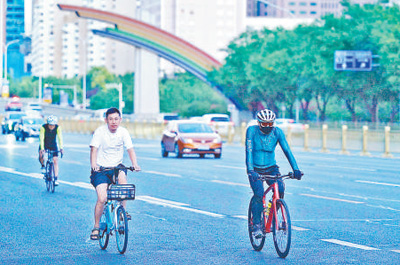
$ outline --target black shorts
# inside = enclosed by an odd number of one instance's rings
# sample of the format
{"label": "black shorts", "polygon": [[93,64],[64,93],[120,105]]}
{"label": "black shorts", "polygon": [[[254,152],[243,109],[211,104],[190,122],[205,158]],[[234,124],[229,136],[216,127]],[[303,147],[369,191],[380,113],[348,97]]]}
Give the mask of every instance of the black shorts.
{"label": "black shorts", "polygon": [[[109,170],[98,172],[92,172],[90,179],[91,184],[96,188],[99,184],[107,183],[109,185],[114,183],[114,175],[115,170],[111,169],[113,170]],[[127,170],[125,169],[126,170],[122,170],[125,174],[125,175],[127,174]]]}
{"label": "black shorts", "polygon": [[[56,149],[44,149],[47,150],[55,151],[55,153],[53,153],[53,157],[58,157],[58,148],[54,148]],[[40,152],[40,147],[39,145],[38,152]]]}

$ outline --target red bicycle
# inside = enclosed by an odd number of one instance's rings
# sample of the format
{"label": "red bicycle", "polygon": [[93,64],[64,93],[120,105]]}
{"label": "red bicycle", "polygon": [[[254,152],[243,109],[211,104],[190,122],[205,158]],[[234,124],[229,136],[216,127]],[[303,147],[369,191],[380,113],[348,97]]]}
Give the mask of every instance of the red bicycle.
{"label": "red bicycle", "polygon": [[[273,236],[274,245],[279,257],[284,258],[288,255],[291,243],[291,221],[288,207],[284,200],[279,197],[278,183],[274,182],[263,194],[263,209],[261,218],[263,226],[262,228],[263,236],[258,238],[252,233],[254,232],[253,225],[253,214],[251,210],[254,198],[254,195],[250,202],[248,212],[248,228],[250,241],[254,250],[259,251],[263,248],[266,234],[272,232]],[[259,179],[263,181],[270,180],[285,179],[289,178],[293,179],[294,177],[293,173],[288,173],[290,174],[280,176],[260,175]],[[271,191],[271,198],[268,202],[267,206],[267,196]]]}

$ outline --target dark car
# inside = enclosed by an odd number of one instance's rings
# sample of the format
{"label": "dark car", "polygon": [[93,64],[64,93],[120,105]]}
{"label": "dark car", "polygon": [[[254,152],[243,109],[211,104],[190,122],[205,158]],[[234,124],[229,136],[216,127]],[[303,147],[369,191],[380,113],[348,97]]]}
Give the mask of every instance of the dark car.
{"label": "dark car", "polygon": [[6,114],[2,122],[2,133],[4,134],[8,134],[14,131],[15,126],[19,121],[22,117],[26,116],[26,113],[18,111],[8,111],[10,112],[6,112]]}
{"label": "dark car", "polygon": [[213,154],[216,158],[220,158],[222,153],[222,144],[221,137],[215,132],[212,129],[207,123],[188,120],[174,120],[169,122],[166,129],[163,133],[161,144],[161,152],[163,157],[167,157],[169,152],[175,153],[176,157],[181,157],[185,154],[199,154],[200,157],[203,157],[207,154]]}
{"label": "dark car", "polygon": [[30,137],[39,137],[40,129],[44,122],[43,118],[37,117],[30,117],[26,116],[21,118],[19,122],[15,126],[15,132],[14,132],[16,140],[22,139],[20,140],[25,141],[25,138]]}

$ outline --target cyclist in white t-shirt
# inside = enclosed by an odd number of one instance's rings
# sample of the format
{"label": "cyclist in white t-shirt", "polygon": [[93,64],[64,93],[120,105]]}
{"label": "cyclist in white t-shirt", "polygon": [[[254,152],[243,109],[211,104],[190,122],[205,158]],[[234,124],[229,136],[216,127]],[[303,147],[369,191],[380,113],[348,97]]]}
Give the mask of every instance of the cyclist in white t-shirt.
{"label": "cyclist in white t-shirt", "polygon": [[[97,200],[94,213],[95,221],[94,227],[90,236],[92,240],[99,240],[99,223],[107,197],[107,188],[109,184],[112,184],[112,177],[115,170],[99,171],[100,167],[116,167],[123,162],[124,147],[126,148],[133,167],[135,168],[135,171],[140,171],[135,152],[133,146],[131,138],[127,129],[119,126],[122,120],[119,110],[115,108],[111,108],[107,110],[105,120],[106,124],[96,129],[90,144],[90,160],[92,173],[90,177],[92,185],[95,187],[97,195]],[[118,184],[127,184],[126,171],[119,171],[118,180]],[[127,213],[128,220],[131,216]],[[126,201],[123,202],[125,208]]]}

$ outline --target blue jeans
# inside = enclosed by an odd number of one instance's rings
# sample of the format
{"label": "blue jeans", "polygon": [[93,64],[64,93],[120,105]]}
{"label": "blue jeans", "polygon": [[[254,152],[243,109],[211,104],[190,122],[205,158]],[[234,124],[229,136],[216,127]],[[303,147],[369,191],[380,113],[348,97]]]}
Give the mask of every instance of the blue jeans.
{"label": "blue jeans", "polygon": [[[262,200],[264,192],[263,184],[261,180],[252,181],[249,177],[249,181],[254,194],[254,198],[252,204],[253,224],[259,224],[261,221],[261,214],[263,210],[263,205]],[[258,168],[253,169],[258,173],[264,175],[276,175],[280,174],[279,167],[276,165],[264,169]],[[272,185],[274,182],[278,182],[278,185],[280,198],[284,198],[284,193],[285,187],[283,182],[280,178],[279,180],[270,180],[266,181],[268,185]]]}

